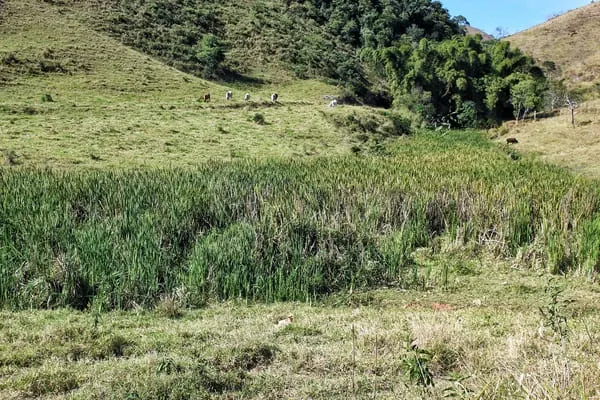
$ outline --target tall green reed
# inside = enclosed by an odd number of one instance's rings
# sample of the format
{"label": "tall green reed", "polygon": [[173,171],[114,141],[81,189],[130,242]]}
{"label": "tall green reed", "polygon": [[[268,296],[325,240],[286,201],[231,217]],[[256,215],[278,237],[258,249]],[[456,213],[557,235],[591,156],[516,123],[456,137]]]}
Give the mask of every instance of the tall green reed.
{"label": "tall green reed", "polygon": [[214,299],[309,300],[339,290],[386,285],[405,285],[411,279],[412,253],[418,247],[430,246],[437,236],[462,245],[479,246],[502,256],[515,256],[520,249],[537,249],[551,273],[578,271],[593,275],[599,268],[600,195],[595,183],[575,178],[560,169],[529,160],[511,161],[503,152],[482,143],[453,138],[445,143],[424,134],[394,150],[394,157],[347,157],[301,161],[251,161],[207,163],[193,170],[97,171],[0,170],[0,305],[18,308],[68,306],[84,308],[93,300],[102,299],[106,308],[126,308],[153,304],[160,296],[184,287],[194,305]]}

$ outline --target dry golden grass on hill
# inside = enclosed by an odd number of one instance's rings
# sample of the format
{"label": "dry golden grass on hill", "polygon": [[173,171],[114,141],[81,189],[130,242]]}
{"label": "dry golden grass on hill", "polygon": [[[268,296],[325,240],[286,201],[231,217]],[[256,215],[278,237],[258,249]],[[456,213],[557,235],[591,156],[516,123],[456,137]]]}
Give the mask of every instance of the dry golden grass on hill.
{"label": "dry golden grass on hill", "polygon": [[556,64],[557,69],[556,73],[557,77],[564,78],[567,86],[597,91],[600,84],[600,24],[600,3],[593,3],[548,20],[544,23],[522,32],[518,33],[507,38],[511,44],[520,48],[541,62],[552,61]]}
{"label": "dry golden grass on hill", "polygon": [[575,172],[590,178],[600,178],[600,100],[586,102],[576,110],[575,116],[576,126],[571,126],[570,113],[569,109],[560,109],[558,114],[552,117],[533,120],[522,121],[517,124],[513,121],[508,122],[498,131],[501,135],[498,140],[505,142],[507,137],[516,137],[520,143],[515,146],[519,150],[537,153],[547,161],[567,166]]}
{"label": "dry golden grass on hill", "polygon": [[467,34],[472,35],[481,35],[484,41],[489,40],[493,40],[494,38],[493,36],[487,33],[480,29],[470,26],[466,26],[466,30]]}

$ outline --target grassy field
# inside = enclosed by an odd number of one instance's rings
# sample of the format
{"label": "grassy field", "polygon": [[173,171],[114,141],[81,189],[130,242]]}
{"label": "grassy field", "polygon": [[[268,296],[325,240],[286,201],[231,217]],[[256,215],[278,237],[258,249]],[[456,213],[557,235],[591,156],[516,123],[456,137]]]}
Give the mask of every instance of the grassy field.
{"label": "grassy field", "polygon": [[172,296],[181,288],[194,294],[195,307],[215,299],[247,298],[259,300],[310,300],[335,291],[384,285],[402,286],[412,282],[412,251],[429,246],[437,253],[454,246],[487,251],[522,262],[523,266],[555,273],[574,273],[594,277],[599,265],[600,194],[595,184],[570,176],[564,171],[494,147],[477,132],[457,132],[444,135],[425,133],[387,145],[388,156],[349,156],[300,161],[279,160],[208,163],[194,170],[173,169],[141,171],[50,171],[19,169],[3,172],[0,211],[5,222],[0,232],[2,264],[0,302],[17,308],[67,306],[86,308],[96,303],[107,309],[152,305],[162,296]]}
{"label": "grassy field", "polygon": [[[336,295],[321,304],[279,303],[268,305],[243,302],[216,303],[200,310],[188,310],[166,300],[154,312],[140,308],[129,312],[83,313],[71,310],[0,312],[0,396],[4,399],[42,398],[47,399],[361,399],[431,398],[488,399],[594,399],[600,395],[600,365],[597,355],[599,350],[600,296],[597,285],[578,278],[558,277],[551,281],[535,272],[519,269],[497,260],[464,258],[460,253],[432,258],[425,252],[419,256],[423,287],[406,290],[389,289]],[[292,312],[293,324],[277,329],[275,323]]]}
{"label": "grassy field", "polygon": [[[0,26],[0,149],[4,155],[0,173],[0,399],[424,399],[595,399],[600,397],[599,323],[600,209],[597,162],[597,105],[593,102],[577,111],[578,127],[570,128],[565,115],[489,132],[518,137],[520,143],[513,149],[487,139],[481,131],[406,132],[406,121],[387,111],[347,105],[330,110],[322,95],[338,93],[338,88],[315,81],[295,81],[275,70],[251,70],[251,79],[232,83],[204,81],[168,67],[89,28],[77,9],[64,9],[49,1],[7,0]],[[529,151],[573,168],[578,175],[529,155]],[[294,321],[285,328],[274,325],[292,313]],[[214,95],[210,104],[199,101],[206,91]],[[271,92],[281,95],[278,105],[268,101]],[[249,105],[240,100],[246,91],[253,95]],[[234,100],[226,103],[224,91],[233,90]]]}
{"label": "grassy field", "polygon": [[[0,24],[1,52],[0,76],[4,77],[0,102],[0,148],[5,155],[13,154],[12,161],[25,167],[90,167],[191,166],[209,159],[229,160],[236,158],[275,157],[298,157],[347,153],[361,142],[335,127],[331,119],[336,115],[352,114],[352,107],[330,110],[322,96],[338,94],[337,88],[315,81],[299,82],[255,71],[262,83],[214,84],[177,71],[123,46],[114,40],[91,30],[70,13],[60,13],[57,8],[43,1],[8,1],[4,24]],[[53,66],[60,72],[39,72],[40,65]],[[278,104],[271,104],[270,96],[274,91],[280,95]],[[200,101],[207,91],[213,95],[210,104]],[[225,102],[226,90],[234,91],[233,101]],[[243,103],[243,96],[248,91],[252,97],[248,104]],[[257,113],[263,117],[264,124],[255,123]],[[18,61],[10,61],[10,54]]]}
{"label": "grassy field", "polygon": [[598,161],[598,154],[600,154],[600,102],[597,100],[584,103],[576,110],[575,119],[576,123],[574,128],[571,124],[571,115],[569,110],[565,109],[559,110],[557,115],[535,121],[529,120],[518,125],[513,122],[506,123],[503,128],[491,131],[491,135],[495,136],[500,132],[504,136],[497,138],[500,143],[507,137],[516,137],[520,143],[514,148],[536,154],[546,161],[566,166],[575,173],[591,178],[600,178],[600,165]]}

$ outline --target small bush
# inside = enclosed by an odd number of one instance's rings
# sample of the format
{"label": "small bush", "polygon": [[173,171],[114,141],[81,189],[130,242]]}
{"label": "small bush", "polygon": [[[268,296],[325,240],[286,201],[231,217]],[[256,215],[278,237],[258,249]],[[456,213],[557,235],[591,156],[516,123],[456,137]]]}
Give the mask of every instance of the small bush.
{"label": "small bush", "polygon": [[54,58],[55,54],[54,50],[50,48],[46,48],[48,49],[45,49],[43,53],[42,52],[43,57],[47,59],[51,59]]}
{"label": "small bush", "polygon": [[384,125],[384,132],[388,134],[399,136],[409,134],[411,133],[411,120],[407,118],[402,117],[401,115],[392,113],[386,115],[390,122]]}
{"label": "small bush", "polygon": [[162,296],[156,307],[157,312],[162,315],[169,318],[180,318],[183,314],[181,308],[176,298],[172,295]]}
{"label": "small bush", "polygon": [[175,373],[180,373],[183,371],[183,367],[177,363],[170,357],[167,357],[159,361],[156,367],[156,374],[165,374],[169,375]]}
{"label": "small bush", "polygon": [[20,61],[13,52],[9,52],[2,57],[2,64],[7,65],[13,65],[18,64],[21,62]]}
{"label": "small bush", "polygon": [[260,113],[255,113],[252,118],[252,121],[260,125],[264,125],[266,123],[264,115]]}
{"label": "small bush", "polygon": [[122,357],[125,355],[125,351],[127,347],[132,346],[133,342],[126,338],[118,335],[113,335],[106,343],[106,349],[109,353],[115,357]]}
{"label": "small bush", "polygon": [[18,165],[19,163],[19,155],[13,150],[4,150],[3,153],[5,164],[11,166]]}
{"label": "small bush", "polygon": [[460,127],[467,128],[473,128],[478,126],[478,115],[476,103],[472,101],[465,101],[461,106],[458,115],[458,122]]}
{"label": "small bush", "polygon": [[41,100],[43,102],[54,102],[54,100],[52,96],[50,94],[46,93],[42,95]]}
{"label": "small bush", "polygon": [[267,366],[271,364],[275,358],[276,354],[279,350],[277,347],[269,344],[258,344],[241,349],[239,353],[235,355],[232,363],[234,367],[245,370],[251,370],[259,366]]}
{"label": "small bush", "polygon": [[52,61],[50,60],[45,60],[45,59],[38,62],[38,67],[41,72],[46,73],[63,73],[67,72],[67,69],[59,62]]}
{"label": "small bush", "polygon": [[419,348],[415,343],[409,345],[407,349],[408,351],[402,362],[406,377],[412,382],[424,387],[430,386],[434,386],[433,374],[430,368],[430,366],[432,359],[432,353],[426,350]]}

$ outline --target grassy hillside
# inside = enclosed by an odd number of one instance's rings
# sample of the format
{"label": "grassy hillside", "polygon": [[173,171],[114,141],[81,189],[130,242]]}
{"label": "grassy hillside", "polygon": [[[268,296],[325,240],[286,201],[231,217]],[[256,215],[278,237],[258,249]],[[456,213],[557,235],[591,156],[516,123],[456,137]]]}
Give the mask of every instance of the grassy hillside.
{"label": "grassy hillside", "polygon": [[580,88],[590,92],[593,96],[598,96],[600,92],[600,49],[598,45],[600,41],[600,3],[596,2],[551,19],[542,24],[511,36],[507,38],[512,44],[522,49],[545,65],[546,69],[551,75],[564,79],[568,86]]}
{"label": "grassy hillside", "polygon": [[576,126],[571,126],[571,115],[569,110],[565,109],[558,110],[557,114],[546,118],[541,118],[536,121],[530,120],[516,124],[512,122],[505,123],[503,128],[492,130],[492,136],[500,133],[504,134],[497,141],[502,142],[508,137],[516,137],[519,141],[516,149],[536,154],[547,161],[568,167],[572,172],[592,178],[600,179],[600,165],[597,160],[600,153],[600,102],[597,100],[584,103],[577,109],[575,116]]}
{"label": "grassy hillside", "polygon": [[481,35],[484,40],[493,40],[494,38],[493,36],[475,27],[470,26],[466,26],[466,30],[467,34],[472,35]]}
{"label": "grassy hillside", "polygon": [[[268,80],[260,84],[242,81],[225,86],[202,80],[168,67],[86,26],[78,14],[41,1],[26,0],[6,2],[4,21],[0,26],[2,95],[0,102],[0,147],[8,164],[32,167],[57,166],[70,167],[139,166],[196,165],[204,160],[275,156],[295,157],[349,153],[351,148],[365,146],[365,138],[357,138],[363,131],[336,129],[336,120],[343,120],[346,115],[371,114],[381,125],[387,118],[363,109],[345,108],[329,109],[323,95],[338,94],[338,88],[313,81],[298,82],[279,76],[276,81]],[[279,92],[280,103],[272,105],[269,99],[272,92]],[[225,90],[234,90],[233,102],[225,102]],[[212,92],[212,100],[209,104],[201,101],[205,92]],[[241,100],[246,91],[252,96],[248,105]]]}

